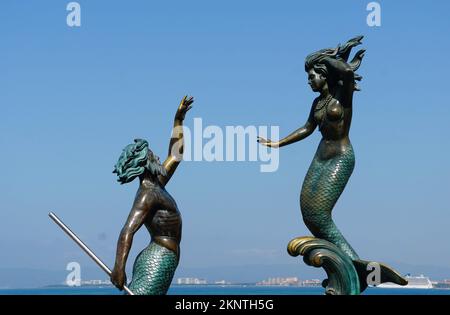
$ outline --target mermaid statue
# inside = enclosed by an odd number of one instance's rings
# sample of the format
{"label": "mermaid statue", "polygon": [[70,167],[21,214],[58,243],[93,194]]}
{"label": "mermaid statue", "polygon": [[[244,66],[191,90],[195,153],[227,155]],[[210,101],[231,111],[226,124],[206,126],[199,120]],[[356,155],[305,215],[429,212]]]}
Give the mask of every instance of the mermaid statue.
{"label": "mermaid statue", "polygon": [[300,195],[300,206],[304,223],[315,237],[301,237],[293,240],[288,246],[289,253],[294,256],[303,255],[306,263],[317,266],[323,266],[329,277],[323,284],[327,289],[326,294],[360,294],[367,286],[367,277],[372,268],[379,267],[378,283],[389,282],[405,285],[407,281],[387,265],[360,260],[358,255],[336,226],[332,218],[332,210],[343,191],[353,171],[355,163],[354,151],[349,138],[349,133],[352,117],[353,93],[359,89],[355,81],[359,81],[363,78],[354,72],[360,67],[365,51],[364,49],[358,51],[349,63],[348,61],[352,48],[360,44],[363,36],[359,36],[333,49],[323,49],[306,56],[305,69],[308,75],[308,83],[313,91],[320,94],[313,102],[308,119],[303,126],[279,141],[272,141],[259,137],[257,142],[269,147],[279,148],[299,141],[309,136],[318,127],[322,137],[315,155],[304,180]]}
{"label": "mermaid statue", "polygon": [[182,158],[184,142],[183,137],[183,123],[186,112],[192,108],[193,98],[185,96],[182,100],[176,113],[169,148],[169,154],[166,160],[161,164],[159,158],[150,150],[147,140],[137,139],[133,143],[125,147],[113,171],[118,177],[118,181],[122,184],[128,183],[139,177],[140,184],[131,211],[118,239],[115,263],[111,276],[111,282],[117,287],[122,290],[127,281],[125,270],[126,263],[133,240],[134,235],[144,224],[150,234],[151,242],[137,257],[134,264],[132,278],[129,288],[135,295],[163,295],[167,293],[179,261],[180,253],[181,229],[182,225],[180,213],[175,201],[165,188],[166,185],[174,173]]}

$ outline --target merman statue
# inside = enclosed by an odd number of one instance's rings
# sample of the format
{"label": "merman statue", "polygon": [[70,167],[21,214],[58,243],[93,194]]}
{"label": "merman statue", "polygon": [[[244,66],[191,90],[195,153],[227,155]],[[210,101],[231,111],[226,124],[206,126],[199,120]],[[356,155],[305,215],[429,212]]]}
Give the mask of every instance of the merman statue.
{"label": "merman statue", "polygon": [[[354,72],[360,67],[365,51],[360,49],[349,63],[348,59],[352,48],[360,44],[363,36],[359,36],[336,48],[323,49],[306,56],[305,69],[308,75],[308,83],[313,91],[320,95],[313,101],[308,119],[303,126],[279,141],[272,141],[258,137],[258,142],[266,146],[278,148],[306,139],[318,127],[322,135],[322,139],[304,180],[300,195],[300,206],[304,223],[315,237],[302,237],[292,240],[287,247],[292,256],[303,255],[306,262],[311,265],[324,267],[329,277],[323,284],[327,289],[326,294],[359,294],[370,284],[376,284],[384,282],[392,282],[403,285],[407,283],[399,274],[384,264],[360,260],[358,255],[337,227],[332,219],[332,211],[344,189],[354,169],[355,157],[349,134],[352,118],[353,92],[359,90],[355,82],[363,78]],[[375,272],[372,283],[367,283],[367,277],[371,277],[371,272]]]}
{"label": "merman statue", "polygon": [[183,122],[186,112],[190,110],[193,102],[193,98],[185,96],[182,100],[175,115],[174,124],[170,141],[168,158],[161,164],[159,158],[150,150],[147,140],[137,139],[133,143],[125,147],[113,171],[118,177],[118,181],[122,184],[129,183],[138,177],[140,184],[131,211],[118,239],[115,263],[111,276],[111,282],[121,290],[127,282],[125,270],[126,263],[133,240],[134,235],[144,224],[150,234],[151,242],[137,257],[134,264],[132,278],[129,288],[136,295],[163,295],[167,293],[179,261],[182,223],[180,213],[175,201],[165,188],[176,169],[182,159],[184,141],[183,140]]}

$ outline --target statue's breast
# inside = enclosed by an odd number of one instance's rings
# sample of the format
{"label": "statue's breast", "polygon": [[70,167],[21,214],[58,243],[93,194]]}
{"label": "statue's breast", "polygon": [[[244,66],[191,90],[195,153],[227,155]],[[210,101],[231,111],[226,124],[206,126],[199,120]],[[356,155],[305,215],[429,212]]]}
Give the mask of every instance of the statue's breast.
{"label": "statue's breast", "polygon": [[342,105],[336,99],[336,101],[329,104],[326,109],[326,115],[328,120],[333,121],[337,121],[342,119],[344,114],[344,110]]}
{"label": "statue's breast", "polygon": [[341,104],[336,100],[335,100],[324,106],[319,107],[319,106],[316,107],[314,113],[314,118],[321,131],[326,125],[338,123],[342,121],[344,114],[344,110]]}

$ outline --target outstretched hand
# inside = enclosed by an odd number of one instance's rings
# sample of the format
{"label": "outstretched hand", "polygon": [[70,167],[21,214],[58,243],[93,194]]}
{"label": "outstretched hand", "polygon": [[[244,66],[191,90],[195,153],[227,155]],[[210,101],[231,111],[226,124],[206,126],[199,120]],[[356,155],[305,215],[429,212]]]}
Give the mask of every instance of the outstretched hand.
{"label": "outstretched hand", "polygon": [[276,143],[275,143],[270,140],[268,140],[264,138],[258,136],[257,138],[257,142],[268,147],[275,147],[277,146]]}
{"label": "outstretched hand", "polygon": [[184,96],[179,105],[175,118],[179,120],[184,120],[185,118],[186,113],[192,108],[192,103],[194,102],[194,98],[191,96]]}

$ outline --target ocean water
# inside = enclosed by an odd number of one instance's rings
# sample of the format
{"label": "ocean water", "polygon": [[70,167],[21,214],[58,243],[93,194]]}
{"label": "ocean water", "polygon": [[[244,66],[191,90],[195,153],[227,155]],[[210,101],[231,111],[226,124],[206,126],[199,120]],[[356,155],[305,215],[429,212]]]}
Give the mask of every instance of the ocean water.
{"label": "ocean water", "polygon": [[[323,295],[324,289],[320,287],[281,287],[245,286],[241,285],[231,286],[217,286],[213,285],[197,286],[183,286],[175,285],[170,288],[168,294],[171,295]],[[0,289],[0,295],[122,295],[123,293],[113,287],[47,287],[45,288],[21,289]],[[366,295],[450,295],[450,289],[402,289],[380,288],[369,288],[363,293]]]}

